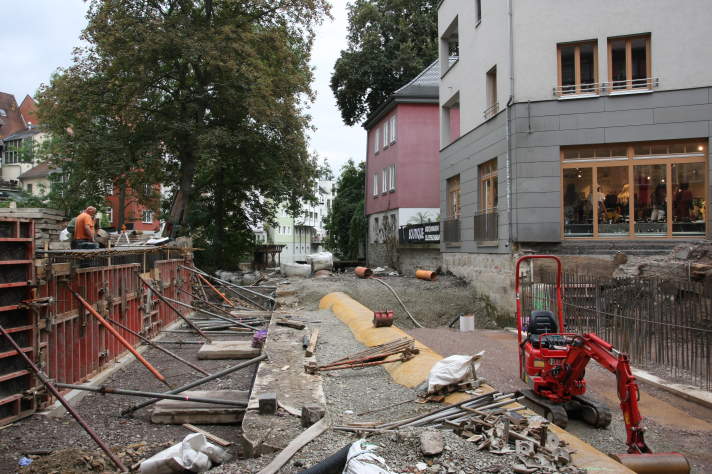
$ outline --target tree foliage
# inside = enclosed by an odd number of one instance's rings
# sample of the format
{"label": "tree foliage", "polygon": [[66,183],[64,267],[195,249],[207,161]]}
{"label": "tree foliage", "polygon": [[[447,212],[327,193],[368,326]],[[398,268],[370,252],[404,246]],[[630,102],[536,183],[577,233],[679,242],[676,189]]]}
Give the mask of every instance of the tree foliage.
{"label": "tree foliage", "polygon": [[437,26],[437,0],[356,0],[348,6],[348,48],[342,51],[336,63],[330,84],[345,123],[350,126],[359,123],[387,99],[389,95],[412,79],[436,59],[438,55]]}
{"label": "tree foliage", "polygon": [[347,259],[357,259],[364,243],[368,229],[364,209],[365,201],[364,197],[365,179],[365,163],[361,162],[357,165],[350,159],[342,169],[336,185],[336,195],[333,201],[331,211],[326,220],[326,228],[328,235],[326,246],[338,256]]}
{"label": "tree foliage", "polygon": [[54,136],[50,160],[68,172],[67,195],[85,197],[107,182],[118,182],[139,190],[143,184],[162,183],[170,196],[166,217],[174,231],[195,234],[211,253],[213,261],[227,264],[226,259],[238,257],[234,240],[243,242],[250,225],[272,218],[275,202],[287,201],[296,210],[304,200],[314,199],[312,183],[317,171],[317,163],[307,150],[306,130],[311,126],[304,107],[313,99],[312,74],[309,64],[314,28],[329,11],[325,0],[92,0],[83,37],[88,46],[76,51],[73,66],[59,71],[39,93],[39,114]]}

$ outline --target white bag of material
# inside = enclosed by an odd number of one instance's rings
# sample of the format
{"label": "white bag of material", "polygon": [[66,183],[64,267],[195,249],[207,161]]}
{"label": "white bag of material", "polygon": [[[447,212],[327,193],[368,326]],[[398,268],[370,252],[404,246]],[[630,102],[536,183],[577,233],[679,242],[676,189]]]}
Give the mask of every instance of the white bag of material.
{"label": "white bag of material", "polygon": [[207,441],[204,435],[197,433],[186,435],[183,441],[156,454],[140,464],[139,472],[146,474],[168,474],[188,470],[199,473],[207,471],[215,464],[220,464],[226,461],[228,456],[225,450]]}
{"label": "white bag of material", "polygon": [[70,240],[70,234],[67,228],[66,228],[62,230],[59,235],[59,240],[62,241],[66,241]]}
{"label": "white bag of material", "polygon": [[313,272],[325,269],[328,270],[332,270],[333,266],[333,254],[330,252],[319,252],[311,255],[307,255],[306,260],[311,266]]}
{"label": "white bag of material", "polygon": [[281,263],[281,273],[287,277],[295,277],[308,278],[311,274],[311,266],[307,264],[289,263]]}
{"label": "white bag of material", "polygon": [[479,367],[479,361],[484,354],[484,351],[471,356],[465,355],[454,355],[443,359],[439,361],[432,367],[428,377],[428,393],[434,393],[446,386],[464,381],[473,377],[476,371]]}
{"label": "white bag of material", "polygon": [[342,474],[393,474],[388,467],[384,459],[378,456],[373,451],[379,447],[369,443],[364,439],[360,439],[352,444],[347,455],[347,461]]}

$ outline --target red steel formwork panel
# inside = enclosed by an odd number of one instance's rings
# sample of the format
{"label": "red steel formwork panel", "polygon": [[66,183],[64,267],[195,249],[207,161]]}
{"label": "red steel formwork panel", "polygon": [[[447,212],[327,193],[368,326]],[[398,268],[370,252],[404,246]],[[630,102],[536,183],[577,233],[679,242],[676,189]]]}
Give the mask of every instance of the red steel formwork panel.
{"label": "red steel formwork panel", "polygon": [[[33,297],[32,282],[33,278],[34,236],[33,222],[25,219],[0,218],[0,323],[7,331],[25,354],[38,364],[44,345],[39,339],[38,316],[26,305]],[[29,395],[38,382],[17,352],[5,338],[0,338],[0,425],[6,424],[33,413],[36,408],[36,398]]]}
{"label": "red steel formwork panel", "polygon": [[[46,370],[51,378],[63,383],[76,383],[84,381],[103,369],[109,363],[127,352],[124,346],[89,313],[70,292],[69,287],[76,291],[104,317],[116,321],[147,338],[155,336],[166,326],[175,321],[178,316],[168,308],[139,280],[138,275],[143,269],[140,263],[75,269],[69,275],[59,276],[47,275],[39,291],[42,296],[52,296],[54,300],[47,321],[47,351]],[[179,284],[187,290],[188,272],[178,267],[187,263],[182,259],[154,261],[155,271],[150,272],[151,278],[157,275],[162,284],[164,294],[172,298],[178,293],[174,286]],[[134,346],[140,343],[137,337],[114,324],[115,329]]]}

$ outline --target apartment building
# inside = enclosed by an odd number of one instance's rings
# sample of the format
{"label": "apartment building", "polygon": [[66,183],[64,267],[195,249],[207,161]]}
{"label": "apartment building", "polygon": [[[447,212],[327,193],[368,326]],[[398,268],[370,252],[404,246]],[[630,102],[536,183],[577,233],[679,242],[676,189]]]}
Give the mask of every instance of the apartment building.
{"label": "apartment building", "polygon": [[709,153],[712,118],[712,50],[709,46],[709,26],[712,22],[712,10],[705,0],[666,1],[662,0],[601,0],[594,5],[578,0],[443,0],[439,5],[440,64],[444,66],[440,84],[440,198],[443,221],[443,262],[446,269],[473,279],[493,268],[501,270],[501,279],[488,277],[488,284],[501,290],[511,287],[512,253],[525,248],[565,253],[576,247],[576,253],[592,253],[618,245],[641,246],[709,237]]}
{"label": "apartment building", "polygon": [[438,170],[438,83],[440,75],[440,64],[436,61],[410,82],[394,92],[388,100],[372,113],[364,124],[367,133],[366,200],[366,213],[369,224],[369,241],[367,249],[367,257],[370,265],[393,265],[394,255],[387,255],[390,251],[385,241],[390,237],[396,240],[399,227],[418,220],[437,221],[439,213]]}

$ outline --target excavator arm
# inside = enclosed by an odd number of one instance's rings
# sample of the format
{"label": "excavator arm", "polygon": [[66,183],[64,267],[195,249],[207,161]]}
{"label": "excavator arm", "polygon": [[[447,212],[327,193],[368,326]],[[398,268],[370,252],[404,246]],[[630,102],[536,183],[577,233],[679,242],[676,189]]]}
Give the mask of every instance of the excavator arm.
{"label": "excavator arm", "polygon": [[593,359],[605,368],[616,375],[618,395],[626,426],[628,453],[651,453],[644,440],[644,429],[641,425],[642,418],[638,407],[639,391],[635,378],[632,373],[627,355],[616,350],[613,346],[592,333],[575,337],[570,347],[568,355],[556,376],[564,391],[571,392],[575,384],[582,379],[588,362]]}

